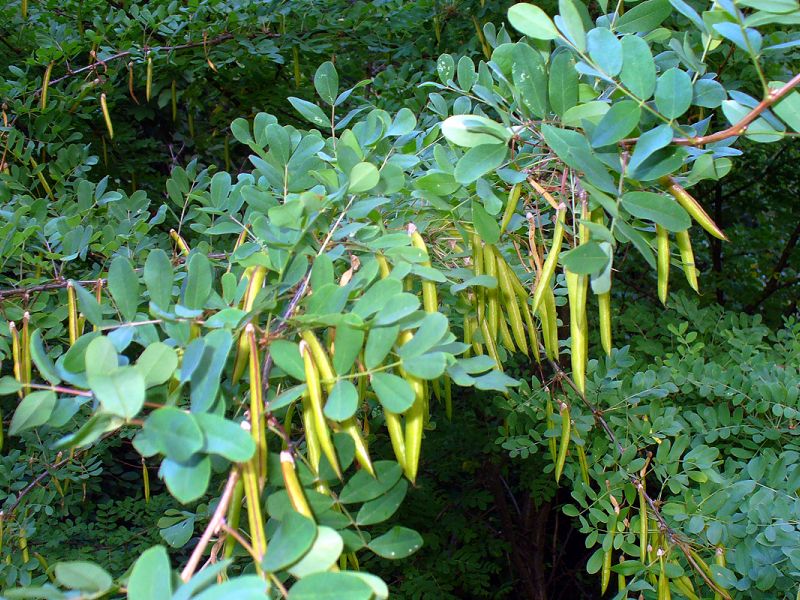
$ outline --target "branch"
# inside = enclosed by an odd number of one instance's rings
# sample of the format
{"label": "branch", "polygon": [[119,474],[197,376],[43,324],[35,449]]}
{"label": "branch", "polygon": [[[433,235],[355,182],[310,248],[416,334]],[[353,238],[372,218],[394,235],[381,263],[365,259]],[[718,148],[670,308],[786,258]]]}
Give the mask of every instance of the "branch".
{"label": "branch", "polygon": [[[688,146],[701,146],[744,134],[748,126],[754,121],[766,110],[775,104],[785,96],[794,88],[800,85],[800,72],[782,87],[772,91],[757,105],[738,122],[725,129],[715,133],[704,136],[687,138],[673,138],[672,144]],[[635,143],[640,138],[628,138],[619,143],[625,146]]]}
{"label": "branch", "polygon": [[191,555],[186,565],[181,573],[181,577],[184,582],[188,582],[194,573],[211,538],[220,528],[232,496],[236,484],[239,477],[239,472],[238,468],[233,468],[230,473],[225,487],[213,515]]}

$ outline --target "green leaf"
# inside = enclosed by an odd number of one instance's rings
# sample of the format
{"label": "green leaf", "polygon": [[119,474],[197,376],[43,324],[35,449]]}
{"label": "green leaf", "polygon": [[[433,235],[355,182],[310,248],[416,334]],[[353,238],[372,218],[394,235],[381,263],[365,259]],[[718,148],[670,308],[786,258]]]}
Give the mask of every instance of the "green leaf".
{"label": "green leaf", "polygon": [[351,369],[357,357],[361,350],[364,340],[364,330],[343,323],[336,328],[336,332],[334,353],[332,361],[335,372],[340,375],[347,374]]}
{"label": "green leaf", "polygon": [[618,235],[624,240],[630,241],[646,261],[652,269],[656,269],[656,261],[652,250],[647,242],[642,235],[622,218],[617,218],[616,225]]}
{"label": "green leaf", "polygon": [[411,407],[415,399],[415,394],[409,383],[405,379],[393,374],[382,372],[378,372],[371,375],[371,385],[383,407],[387,410],[394,413],[401,414]]}
{"label": "green leaf", "polygon": [[187,463],[179,463],[168,458],[163,459],[159,473],[165,482],[170,493],[180,502],[185,504],[196,500],[203,496],[207,489],[211,472],[211,462],[208,457],[195,454]]}
{"label": "green leaf", "polygon": [[477,77],[472,59],[467,56],[462,56],[458,61],[456,70],[458,83],[461,89],[466,92],[470,90],[476,81]]}
{"label": "green leaf", "polygon": [[[390,300],[397,295],[402,293],[402,283],[399,279],[391,278],[381,279],[370,286],[356,302],[353,307],[352,313],[364,319],[365,319],[382,310]],[[403,233],[401,238],[404,245],[409,243],[409,236]]]}
{"label": "green leaf", "polygon": [[353,194],[365,192],[370,190],[378,184],[380,179],[380,174],[376,166],[367,162],[362,162],[355,165],[350,172],[349,181],[350,181],[348,191]]}
{"label": "green leaf", "polygon": [[9,435],[17,435],[29,429],[40,426],[46,423],[55,409],[56,397],[54,393],[49,391],[38,391],[27,394],[18,405],[12,418],[8,431]]}
{"label": "green leaf", "polygon": [[79,311],[84,314],[87,320],[93,325],[100,326],[102,322],[102,310],[95,296],[78,283],[72,280],[73,287],[76,293],[77,302]]}
{"label": "green leaf", "polygon": [[189,309],[202,309],[211,292],[213,279],[212,270],[210,262],[204,254],[198,253],[194,253],[189,259],[187,267],[188,272],[184,284],[182,298],[182,304]]}
{"label": "green leaf", "polygon": [[220,378],[228,357],[233,342],[231,332],[224,329],[219,329],[210,332],[204,337],[205,347],[200,361],[192,373],[190,380],[191,388],[190,395],[192,412],[206,412],[216,399],[220,384]]}
{"label": "green leaf", "polygon": [[684,71],[674,67],[665,71],[658,79],[655,91],[656,108],[668,119],[674,119],[684,114],[691,104],[692,100],[692,84],[691,77]]}
{"label": "green leaf", "polygon": [[202,449],[204,441],[203,433],[192,415],[174,407],[166,406],[153,411],[144,422],[143,428],[151,442],[157,447],[160,452],[176,462],[185,462],[194,454]]}
{"label": "green leaf", "polygon": [[583,21],[579,10],[575,0],[559,0],[559,15],[555,20],[558,28],[574,45],[579,52],[584,52],[586,49],[586,36]]}
{"label": "green leaf", "polygon": [[314,87],[321,98],[329,105],[334,105],[338,94],[339,80],[336,69],[332,62],[328,61],[320,65],[314,75]]}
{"label": "green leaf", "polygon": [[614,103],[598,124],[593,133],[591,145],[595,148],[615,144],[629,135],[637,128],[641,115],[641,108],[638,102],[630,100],[625,100]]}
{"label": "green leaf", "polygon": [[486,144],[507,144],[511,137],[510,132],[503,126],[485,117],[469,114],[463,114],[450,117],[443,122],[441,127],[442,133],[446,139],[457,146],[470,147]]}
{"label": "green leaf", "polygon": [[623,195],[622,202],[623,207],[631,214],[636,217],[654,222],[668,230],[674,232],[684,231],[690,227],[691,220],[688,214],[673,198],[650,192],[629,192]]}
{"label": "green leaf", "polygon": [[399,329],[398,325],[383,327],[374,327],[370,329],[365,348],[364,358],[366,369],[373,369],[380,365],[391,350],[398,337]]}
{"label": "green leaf", "polygon": [[324,408],[324,413],[327,418],[336,421],[343,421],[353,416],[358,408],[358,393],[354,385],[349,380],[338,380],[330,392]]}
{"label": "green leaf", "polygon": [[36,329],[31,336],[30,343],[30,348],[31,358],[37,369],[44,379],[55,386],[60,383],[61,379],[57,373],[55,365],[47,354],[42,341],[42,334],[40,329]]}
{"label": "green leaf", "polygon": [[228,600],[232,598],[239,600],[270,600],[266,583],[262,577],[254,574],[242,575],[226,581],[220,584],[215,584],[196,595],[192,596],[192,600]]}
{"label": "green leaf", "polygon": [[307,120],[317,127],[330,128],[331,124],[330,119],[317,105],[302,99],[294,97],[288,97],[287,99],[298,112]]}
{"label": "green leaf", "polygon": [[487,173],[493,171],[501,166],[507,157],[508,149],[505,145],[497,144],[486,144],[470,148],[459,160],[455,167],[454,176],[457,182],[465,185],[472,183]]}
{"label": "green leaf", "polygon": [[165,383],[171,378],[178,366],[178,359],[177,354],[173,348],[161,342],[156,342],[148,345],[138,359],[135,366],[144,377],[146,387],[151,387]]}
{"label": "green leaf", "polygon": [[588,32],[587,37],[587,47],[590,57],[595,63],[599,70],[610,77],[615,77],[620,73],[623,63],[623,54],[622,45],[619,39],[609,29],[598,27]]}
{"label": "green leaf", "polygon": [[125,321],[134,321],[136,314],[140,296],[140,289],[138,277],[133,269],[129,260],[122,256],[118,256],[112,261],[108,275],[108,287],[119,311]]}
{"label": "green leaf", "polygon": [[560,259],[565,268],[574,273],[583,275],[596,273],[602,270],[608,263],[608,257],[605,252],[601,249],[598,243],[594,241],[590,241],[576,247],[572,250],[561,254]]}
{"label": "green leaf", "polygon": [[373,588],[358,575],[360,574],[343,571],[338,572],[320,572],[304,578],[294,584],[289,591],[288,600],[370,600],[373,596]]}
{"label": "green leaf", "polygon": [[540,53],[527,44],[517,43],[514,48],[512,55],[512,75],[515,86],[523,102],[535,117],[542,118],[547,115],[547,75],[544,61]]}
{"label": "green leaf", "polygon": [[442,54],[437,61],[437,72],[442,83],[446,84],[452,79],[455,72],[455,62],[453,58],[450,54]]}
{"label": "green leaf", "polygon": [[303,360],[299,350],[299,344],[285,340],[274,340],[269,347],[270,353],[275,364],[284,371],[296,380],[305,381],[305,370]]}
{"label": "green leaf", "polygon": [[391,298],[375,317],[374,324],[378,326],[392,325],[401,319],[415,312],[420,306],[420,300],[416,295],[403,292]]}
{"label": "green leaf", "polygon": [[171,303],[174,274],[174,270],[171,262],[165,251],[158,249],[154,249],[149,253],[145,263],[143,277],[152,302],[162,309],[168,309]]}
{"label": "green leaf", "polygon": [[668,0],[647,0],[626,11],[617,21],[616,28],[619,33],[629,33],[650,32],[657,28],[672,13],[672,8]]}
{"label": "green leaf", "polygon": [[149,548],[135,561],[127,586],[127,595],[130,600],[169,600],[172,595],[172,577],[169,559],[166,549],[160,545]]}
{"label": "green leaf", "polygon": [[388,532],[374,539],[368,544],[368,548],[381,557],[391,559],[397,559],[406,558],[421,548],[423,544],[422,537],[414,530],[400,526],[395,526]]}
{"label": "green leaf", "polygon": [[[89,374],[88,379],[89,385],[92,391],[99,400],[104,412],[129,420],[136,416],[143,406],[145,398],[145,380],[139,371],[132,367],[121,367],[106,375],[98,373]],[[89,348],[95,343],[94,341]]]}
{"label": "green leaf", "polygon": [[623,62],[620,79],[624,86],[639,99],[648,100],[655,90],[656,82],[656,71],[654,59],[646,41],[636,35],[626,35],[621,40],[623,56]]}
{"label": "green leaf", "polygon": [[712,24],[713,29],[721,35],[732,42],[742,50],[752,56],[756,57],[760,52],[762,44],[762,36],[756,29],[750,28],[743,28],[739,23],[725,22]]}
{"label": "green leaf", "polygon": [[522,34],[532,39],[549,40],[555,39],[559,37],[558,31],[549,16],[540,8],[532,4],[524,3],[519,3],[511,6],[508,10],[508,19],[511,25]]}
{"label": "green leaf", "polygon": [[426,352],[436,345],[443,337],[446,333],[448,329],[448,319],[441,313],[435,312],[426,315],[412,338],[398,349],[398,353],[402,359],[412,358],[420,355]]}
{"label": "green leaf", "polygon": [[23,386],[15,379],[11,376],[3,376],[0,380],[0,396],[5,395],[9,395],[17,393]]}
{"label": "green leaf", "polygon": [[615,187],[613,180],[602,163],[593,153],[586,139],[580,132],[558,128],[548,125],[542,125],[542,132],[546,142],[561,159],[569,166],[584,173],[591,183],[606,191],[613,191]]}
{"label": "green leaf", "polygon": [[373,500],[364,503],[358,513],[356,519],[356,523],[360,526],[371,525],[385,521],[395,513],[401,504],[406,495],[408,487],[408,481],[402,478],[383,495]]}
{"label": "green leaf", "polygon": [[473,199],[471,204],[473,224],[478,235],[486,244],[495,244],[499,241],[500,235],[500,227],[497,219],[489,215],[481,203]]}
{"label": "green leaf", "polygon": [[299,561],[312,546],[317,536],[317,527],[314,521],[292,510],[284,515],[274,535],[269,541],[267,551],[262,561],[262,568],[269,573],[283,570]]}
{"label": "green leaf", "polygon": [[447,365],[445,353],[439,352],[434,352],[410,358],[403,360],[403,368],[411,375],[421,379],[430,380],[438,378],[443,374]]}
{"label": "green leaf", "polygon": [[633,172],[657,151],[667,146],[672,142],[673,134],[671,127],[666,124],[662,124],[649,131],[641,134],[635,146],[628,165],[629,172]]}
{"label": "green leaf", "polygon": [[576,106],[578,102],[578,74],[575,68],[575,61],[571,53],[563,51],[553,55],[550,64],[548,82],[548,95],[551,108],[556,114],[563,117],[566,111]]}
{"label": "green leaf", "polygon": [[318,526],[317,535],[311,547],[302,559],[288,568],[289,573],[296,577],[301,579],[311,574],[326,571],[336,563],[343,549],[343,541],[340,535],[332,528],[325,526]]}
{"label": "green leaf", "polygon": [[[778,103],[772,108],[773,112],[779,117],[796,132],[800,132],[800,93],[793,91],[788,94]],[[786,84],[779,82],[770,82],[770,88],[774,90],[781,87]]]}
{"label": "green leaf", "polygon": [[251,435],[238,424],[215,414],[207,413],[197,413],[192,416],[203,434],[203,443],[202,452],[221,456],[233,462],[244,462],[250,459],[255,451],[255,444]]}
{"label": "green leaf", "polygon": [[98,565],[85,561],[66,561],[55,563],[54,572],[57,582],[67,588],[100,595],[110,589],[113,584],[112,576]]}
{"label": "green leaf", "polygon": [[373,466],[376,474],[374,478],[365,470],[360,470],[346,483],[339,495],[339,501],[345,504],[362,503],[372,500],[385,493],[399,481],[402,475],[402,468],[397,462],[384,460],[375,462]]}

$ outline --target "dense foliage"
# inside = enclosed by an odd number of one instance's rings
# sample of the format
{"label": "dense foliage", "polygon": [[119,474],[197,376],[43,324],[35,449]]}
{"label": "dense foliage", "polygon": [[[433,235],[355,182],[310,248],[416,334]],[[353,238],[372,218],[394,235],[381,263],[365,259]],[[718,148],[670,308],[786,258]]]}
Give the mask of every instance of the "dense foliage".
{"label": "dense foliage", "polygon": [[[2,414],[2,577],[7,598],[287,598],[486,597],[549,597],[561,593],[653,598],[793,597],[800,572],[798,404],[797,240],[791,164],[800,127],[795,0],[688,2],[677,0],[585,4],[563,0],[556,6],[379,2],[27,2],[2,8],[3,121],[0,136]],[[757,200],[744,193],[758,168],[765,173]],[[705,270],[715,293],[695,298]],[[765,196],[774,180],[785,197]]]}

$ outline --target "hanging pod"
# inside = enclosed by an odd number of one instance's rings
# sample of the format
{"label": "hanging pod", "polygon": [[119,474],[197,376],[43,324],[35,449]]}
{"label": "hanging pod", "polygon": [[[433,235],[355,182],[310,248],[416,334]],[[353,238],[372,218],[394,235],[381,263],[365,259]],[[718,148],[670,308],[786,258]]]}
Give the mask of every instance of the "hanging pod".
{"label": "hanging pod", "polygon": [[679,249],[683,271],[690,286],[695,292],[699,292],[697,272],[689,231],[687,230],[676,233],[676,243]]}
{"label": "hanging pod", "polygon": [[657,285],[658,297],[662,304],[666,304],[668,295],[670,262],[670,252],[668,230],[656,223],[657,264]]}

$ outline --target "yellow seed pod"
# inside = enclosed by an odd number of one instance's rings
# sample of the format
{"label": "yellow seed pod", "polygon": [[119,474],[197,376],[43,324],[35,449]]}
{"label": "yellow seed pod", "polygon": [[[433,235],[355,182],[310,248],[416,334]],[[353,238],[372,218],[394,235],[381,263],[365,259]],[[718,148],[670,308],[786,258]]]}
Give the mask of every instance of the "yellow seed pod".
{"label": "yellow seed pod", "polygon": [[150,489],[149,472],[144,457],[141,457],[142,471],[144,492],[145,504],[149,503],[150,497]]}
{"label": "yellow seed pod", "polygon": [[561,435],[555,469],[555,479],[557,483],[560,480],[565,464],[567,453],[569,446],[571,430],[571,424],[569,408],[566,403],[562,403],[560,409],[560,414],[562,419],[561,428]]}
{"label": "yellow seed pod", "polygon": [[[406,476],[411,482],[415,483],[420,457],[424,424],[426,416],[426,405],[427,395],[422,381],[400,369],[400,374],[411,386],[415,396],[413,404],[405,413],[405,430],[404,435],[405,457],[404,469]],[[398,342],[401,346],[412,339],[411,331],[403,331],[398,338]]]}
{"label": "yellow seed pod", "polygon": [[523,354],[528,355],[528,349],[522,315],[522,310],[527,310],[526,306],[521,309],[517,301],[517,296],[513,287],[511,271],[510,267],[500,253],[495,248],[495,261],[498,281],[501,294],[503,307],[506,309],[508,319],[516,346]]}
{"label": "yellow seed pod", "polygon": [[48,65],[45,72],[43,79],[43,83],[41,91],[40,103],[42,111],[46,109],[48,95],[49,85],[52,69],[55,63],[51,61]]}
{"label": "yellow seed pod", "polygon": [[100,99],[101,107],[105,123],[107,127],[109,138],[113,140],[114,134],[113,125],[111,121],[110,115],[107,104],[106,95],[105,93],[101,93]]}
{"label": "yellow seed pod", "polygon": [[501,222],[500,229],[501,236],[506,230],[515,212],[522,189],[522,183],[518,183],[512,187],[509,193],[507,202]]}
{"label": "yellow seed pod", "polygon": [[262,574],[260,561],[267,549],[267,544],[264,529],[264,523],[260,499],[260,491],[258,481],[256,458],[241,464],[244,493],[246,500],[251,547],[257,559],[255,565],[257,573]]}
{"label": "yellow seed pod", "polygon": [[[434,282],[429,280],[423,280],[422,285],[423,307],[426,312],[438,312],[438,299],[436,287]],[[410,224],[408,229],[411,240],[412,246],[417,248],[423,252],[426,256],[429,256],[427,246],[414,225]],[[430,267],[431,263],[429,259],[422,262],[422,266]]]}
{"label": "yellow seed pod", "polygon": [[146,101],[149,102],[151,97],[152,88],[153,68],[153,62],[152,57],[148,55],[147,59],[146,74]]}
{"label": "yellow seed pod", "polygon": [[697,272],[690,236],[688,230],[676,233],[676,243],[680,253],[683,271],[690,286],[695,292],[699,291]]}
{"label": "yellow seed pod", "polygon": [[705,211],[702,207],[684,188],[678,184],[674,178],[668,176],[659,180],[661,184],[666,186],[668,191],[699,225],[713,236],[721,240],[728,241],[727,237]]}
{"label": "yellow seed pod", "polygon": [[[243,484],[240,478],[235,484],[226,516],[226,524],[233,530],[238,530],[240,521],[243,495]],[[233,536],[228,535],[225,540],[223,555],[226,559],[232,556],[237,542]]]}
{"label": "yellow seed pod", "polygon": [[581,394],[585,394],[585,376],[587,359],[588,329],[586,318],[586,300],[588,285],[588,276],[575,274],[565,269],[565,273],[568,291],[570,318],[572,377]]}
{"label": "yellow seed pod", "polygon": [[255,329],[252,323],[248,323],[245,329],[245,333],[249,347],[250,406],[250,432],[256,448],[254,457],[259,487],[262,491],[267,475],[268,452],[266,434],[266,422],[264,412],[263,392],[261,376],[261,366],[257,342],[255,334]]}
{"label": "yellow seed pod", "polygon": [[320,447],[337,476],[341,479],[342,475],[338,460],[323,410],[322,394],[319,373],[313,359],[307,343],[303,340],[300,345],[300,352],[303,359],[309,400],[312,412],[313,428],[319,441]]}
{"label": "yellow seed pod", "polygon": [[534,313],[538,311],[541,302],[545,294],[545,289],[550,289],[550,283],[554,275],[563,240],[565,216],[566,208],[560,208],[557,213],[557,218],[551,248],[543,266],[541,275],[534,291],[532,309]]}
{"label": "yellow seed pod", "polygon": [[184,256],[188,256],[190,252],[190,248],[186,242],[182,237],[175,229],[170,229],[170,236],[176,244],[179,249]]}
{"label": "yellow seed pod", "polygon": [[295,468],[295,462],[291,452],[283,450],[280,455],[281,468],[285,487],[291,503],[296,512],[313,520],[314,516],[309,505],[302,487],[297,476]]}
{"label": "yellow seed pod", "polygon": [[70,346],[74,345],[79,336],[78,313],[75,288],[72,281],[68,281],[67,286],[68,314],[68,326]]}
{"label": "yellow seed pod", "polygon": [[668,231],[659,225],[656,225],[657,263],[657,281],[658,296],[662,304],[666,304],[668,294],[669,282],[670,258],[670,252]]}

